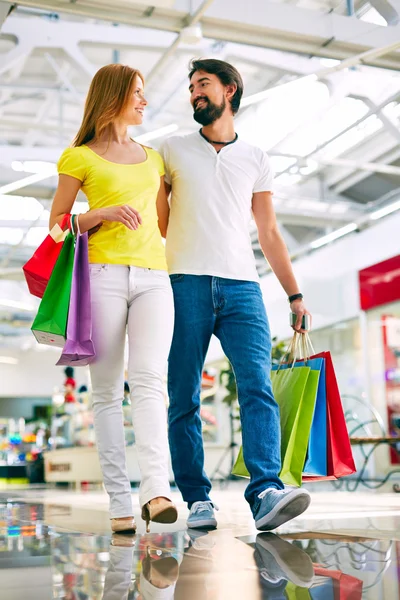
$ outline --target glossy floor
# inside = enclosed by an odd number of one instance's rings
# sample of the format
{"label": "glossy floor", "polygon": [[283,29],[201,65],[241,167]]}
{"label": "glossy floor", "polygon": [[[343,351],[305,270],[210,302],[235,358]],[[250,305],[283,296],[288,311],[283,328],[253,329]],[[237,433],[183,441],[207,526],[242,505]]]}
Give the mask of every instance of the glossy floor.
{"label": "glossy floor", "polygon": [[179,502],[181,518],[175,525],[152,525],[152,533],[144,534],[144,524],[138,519],[139,528],[136,536],[110,534],[105,495],[100,492],[81,493],[50,490],[8,491],[0,492],[0,596],[2,600],[40,599],[93,600],[163,599],[204,600],[320,599],[325,600],[400,600],[400,495],[390,494],[324,492],[313,494],[313,504],[305,515],[280,529],[277,534],[257,533],[242,495],[241,486],[231,484],[227,490],[215,492],[215,499],[221,506],[218,530],[209,533],[185,529],[186,508]]}

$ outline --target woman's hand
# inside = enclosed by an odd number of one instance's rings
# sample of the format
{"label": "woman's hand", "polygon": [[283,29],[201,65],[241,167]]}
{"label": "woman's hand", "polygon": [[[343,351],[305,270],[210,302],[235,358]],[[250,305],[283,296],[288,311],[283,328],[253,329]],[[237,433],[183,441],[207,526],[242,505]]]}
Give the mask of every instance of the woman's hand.
{"label": "woman's hand", "polygon": [[307,315],[309,316],[310,330],[311,328],[311,322],[312,318],[311,315],[305,306],[303,300],[299,299],[292,302],[290,306],[292,313],[296,314],[297,317],[295,325],[292,326],[293,329],[299,333],[305,333],[309,330],[302,329],[302,322],[303,316]]}
{"label": "woman's hand", "polygon": [[128,229],[133,230],[137,230],[142,221],[140,214],[135,209],[128,205],[123,205],[121,206],[112,206],[101,209],[101,213],[100,213],[102,221],[119,222],[125,225]]}

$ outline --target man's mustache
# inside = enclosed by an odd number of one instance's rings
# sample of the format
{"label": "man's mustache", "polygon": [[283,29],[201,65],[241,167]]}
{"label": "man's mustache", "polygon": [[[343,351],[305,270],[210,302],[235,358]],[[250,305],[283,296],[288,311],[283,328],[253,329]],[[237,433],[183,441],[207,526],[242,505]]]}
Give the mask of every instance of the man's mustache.
{"label": "man's mustache", "polygon": [[194,102],[194,107],[196,110],[198,102],[203,101],[207,102],[208,104],[208,98],[204,97],[196,99],[195,104]]}

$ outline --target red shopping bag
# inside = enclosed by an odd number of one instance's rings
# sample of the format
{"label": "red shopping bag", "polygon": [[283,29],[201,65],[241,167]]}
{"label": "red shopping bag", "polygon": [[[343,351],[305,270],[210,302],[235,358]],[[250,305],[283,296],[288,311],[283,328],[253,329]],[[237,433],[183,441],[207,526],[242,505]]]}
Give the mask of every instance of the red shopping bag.
{"label": "red shopping bag", "polygon": [[328,437],[327,452],[327,476],[315,477],[311,477],[303,476],[303,481],[316,481],[330,479],[336,479],[356,472],[356,468],[353,456],[338,386],[331,355],[330,352],[324,352],[311,356],[310,358],[325,358],[326,382],[326,392],[328,413],[328,429],[327,433]]}
{"label": "red shopping bag", "polygon": [[56,224],[51,230],[42,243],[37,249],[33,255],[23,267],[24,274],[31,294],[36,296],[42,298],[52,272],[61,250],[61,248],[67,234],[70,222],[71,215],[67,214],[63,217],[60,225]]}
{"label": "red shopping bag", "polygon": [[335,571],[315,566],[314,571],[315,576],[331,578],[333,582],[334,592],[334,600],[362,600],[363,584],[364,582],[352,576],[345,574],[340,571]]}

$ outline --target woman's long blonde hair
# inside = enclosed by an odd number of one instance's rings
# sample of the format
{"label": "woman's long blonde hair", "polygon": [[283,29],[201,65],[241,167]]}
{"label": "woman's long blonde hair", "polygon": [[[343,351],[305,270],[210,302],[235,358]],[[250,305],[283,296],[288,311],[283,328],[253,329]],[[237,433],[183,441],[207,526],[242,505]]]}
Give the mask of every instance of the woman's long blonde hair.
{"label": "woman's long blonde hair", "polygon": [[83,120],[79,130],[73,142],[73,146],[80,146],[100,137],[107,127],[119,116],[126,106],[130,98],[137,77],[140,77],[144,84],[144,79],[140,71],[125,65],[117,64],[110,64],[99,69],[93,78],[91,83],[85,105]]}

